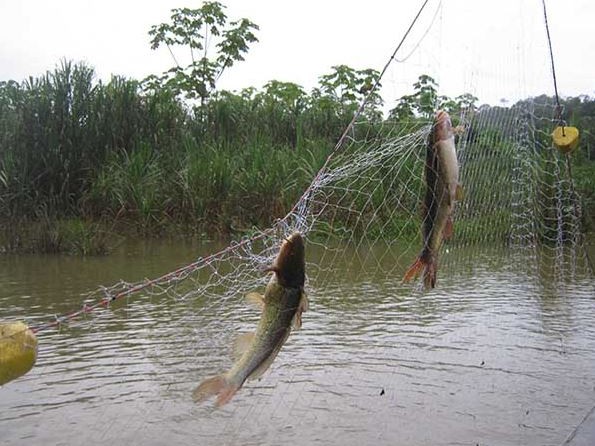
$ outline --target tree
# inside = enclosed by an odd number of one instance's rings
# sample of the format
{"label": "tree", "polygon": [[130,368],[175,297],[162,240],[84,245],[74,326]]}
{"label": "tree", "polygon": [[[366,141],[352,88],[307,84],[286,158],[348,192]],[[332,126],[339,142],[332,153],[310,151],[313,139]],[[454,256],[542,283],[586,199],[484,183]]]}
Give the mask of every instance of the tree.
{"label": "tree", "polygon": [[306,106],[307,102],[307,96],[302,87],[294,83],[271,80],[264,87],[264,91],[256,95],[255,101],[263,108],[270,131],[273,136],[275,141],[287,144],[294,148],[298,145],[298,121]]}
{"label": "tree", "polygon": [[431,76],[422,74],[413,85],[415,92],[411,95],[402,96],[395,107],[389,113],[390,119],[405,120],[414,118],[420,116],[430,120],[438,109],[442,109],[452,114],[459,113],[464,110],[467,111],[475,111],[478,98],[468,93],[462,94],[453,99],[443,95],[438,95],[438,84]]}
{"label": "tree", "polygon": [[454,98],[457,105],[458,110],[464,110],[473,111],[477,108],[476,104],[478,100],[477,97],[469,93],[465,93]]}
{"label": "tree", "polygon": [[400,98],[396,107],[389,112],[389,116],[393,119],[409,119],[417,116],[421,116],[427,118],[431,118],[441,102],[449,99],[447,98],[438,96],[437,91],[438,85],[432,77],[423,73],[419,77],[417,82],[413,84],[415,91],[413,95],[406,95]]}
{"label": "tree", "polygon": [[340,114],[351,116],[355,111],[363,99],[369,94],[368,101],[364,110],[363,114],[369,118],[381,118],[382,114],[380,108],[383,103],[382,99],[377,90],[370,93],[370,92],[379,76],[379,72],[372,69],[357,70],[345,65],[332,66],[333,73],[321,76],[319,82],[320,87],[313,91],[313,97],[316,99],[330,100],[339,105]]}
{"label": "tree", "polygon": [[[238,61],[242,61],[249,48],[249,44],[258,41],[253,32],[259,29],[257,25],[245,18],[229,22],[224,10],[225,6],[218,2],[206,1],[199,9],[179,8],[172,9],[170,22],[152,26],[149,32],[151,39],[151,48],[156,49],[163,45],[167,46],[175,65],[160,76],[149,76],[144,82],[151,89],[162,85],[171,89],[177,94],[182,94],[191,99],[199,98],[203,105],[216,87],[216,83],[224,71]],[[173,48],[182,46],[187,48],[190,61],[187,65],[181,64],[176,57]],[[214,45],[216,54],[211,53]]]}
{"label": "tree", "polygon": [[432,117],[438,105],[439,101],[437,92],[438,84],[431,76],[423,74],[419,77],[417,82],[412,85],[416,91],[415,95],[417,98],[416,105],[417,112],[426,117]]}

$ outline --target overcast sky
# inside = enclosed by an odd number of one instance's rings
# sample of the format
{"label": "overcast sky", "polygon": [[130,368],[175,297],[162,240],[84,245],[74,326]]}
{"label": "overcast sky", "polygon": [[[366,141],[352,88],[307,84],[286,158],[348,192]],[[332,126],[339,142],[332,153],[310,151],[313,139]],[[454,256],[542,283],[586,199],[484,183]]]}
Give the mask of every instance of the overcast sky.
{"label": "overcast sky", "polygon": [[[388,103],[411,91],[411,85],[422,72],[433,76],[440,82],[440,93],[454,96],[466,92],[474,93],[483,102],[509,101],[536,94],[553,94],[541,0],[430,0],[418,23],[396,59],[410,56],[402,63],[394,63],[384,79],[382,93]],[[253,44],[245,60],[228,70],[221,79],[219,87],[234,90],[251,86],[260,87],[270,79],[295,82],[309,90],[316,85],[319,76],[330,72],[333,65],[345,64],[357,69],[369,68],[382,69],[421,5],[422,0],[313,1],[223,0],[229,19],[245,17],[259,25],[258,42]],[[94,0],[0,0],[0,80],[22,80],[30,75],[39,75],[52,68],[63,58],[86,62],[95,68],[98,78],[107,79],[114,73],[140,79],[148,75],[160,73],[172,65],[172,60],[166,49],[151,51],[147,32],[151,26],[168,20],[171,8],[182,7],[198,8],[202,2],[194,0]],[[547,0],[559,87],[562,95],[595,94],[595,3],[591,0]],[[184,60],[185,52],[179,51],[178,57]]]}

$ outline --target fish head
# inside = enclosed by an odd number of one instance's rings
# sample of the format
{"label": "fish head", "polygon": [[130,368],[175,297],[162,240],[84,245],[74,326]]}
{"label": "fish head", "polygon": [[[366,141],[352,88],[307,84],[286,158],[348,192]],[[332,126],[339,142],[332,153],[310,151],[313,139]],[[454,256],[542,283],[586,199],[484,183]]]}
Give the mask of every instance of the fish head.
{"label": "fish head", "polygon": [[305,279],[305,243],[302,235],[298,232],[295,232],[283,240],[280,250],[270,270],[276,273],[278,282],[283,286],[295,288],[303,287]]}
{"label": "fish head", "polygon": [[434,120],[434,124],[432,132],[432,143],[435,143],[439,141],[448,139],[454,136],[453,128],[449,114],[443,110],[439,110],[436,114]]}

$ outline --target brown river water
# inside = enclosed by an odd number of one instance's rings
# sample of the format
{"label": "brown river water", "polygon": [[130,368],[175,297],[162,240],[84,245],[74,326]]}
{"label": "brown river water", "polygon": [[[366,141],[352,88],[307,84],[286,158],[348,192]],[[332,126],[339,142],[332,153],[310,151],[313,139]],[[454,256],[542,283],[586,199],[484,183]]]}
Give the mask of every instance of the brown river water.
{"label": "brown river water", "polygon": [[[436,289],[428,293],[401,285],[401,274],[387,275],[380,268],[364,268],[346,262],[331,273],[317,275],[309,280],[310,311],[304,314],[302,330],[293,333],[268,372],[258,381],[248,382],[226,407],[214,409],[212,400],[197,406],[191,399],[192,389],[204,378],[230,367],[230,347],[236,334],[254,326],[259,315],[239,298],[218,302],[198,296],[186,299],[169,295],[155,296],[143,292],[60,329],[40,331],[38,364],[26,375],[0,388],[0,445],[368,445],[561,445],[595,403],[595,280],[590,273],[575,273],[564,279],[553,280],[550,265],[535,267],[533,258],[513,258],[502,249],[467,250],[447,257]],[[131,282],[161,275],[216,249],[220,246],[161,242],[126,245],[107,258],[84,258],[61,256],[0,256],[0,320],[21,319],[43,321],[81,307],[85,293],[123,279]],[[316,265],[320,248],[308,251],[309,265]]]}

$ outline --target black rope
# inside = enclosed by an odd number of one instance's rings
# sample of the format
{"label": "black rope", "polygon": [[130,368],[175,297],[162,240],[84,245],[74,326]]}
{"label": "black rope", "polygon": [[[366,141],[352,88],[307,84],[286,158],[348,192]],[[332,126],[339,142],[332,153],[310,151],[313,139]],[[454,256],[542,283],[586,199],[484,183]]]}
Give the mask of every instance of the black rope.
{"label": "black rope", "polygon": [[341,148],[344,141],[367,104],[371,96],[378,87],[382,78],[390,65],[395,59],[397,53],[400,49],[409,34],[423,11],[429,0],[425,0],[421,6],[413,20],[403,36],[400,42],[394,51],[372,87],[362,101],[352,119],[341,136],[333,149],[333,153]]}
{"label": "black rope", "polygon": [[553,80],[556,103],[556,118],[562,127],[562,135],[565,136],[564,129],[564,124],[562,120],[562,108],[560,104],[559,96],[558,92],[557,83],[552,46],[547,15],[545,0],[542,0],[544,20],[545,24],[550,57],[552,74]]}

